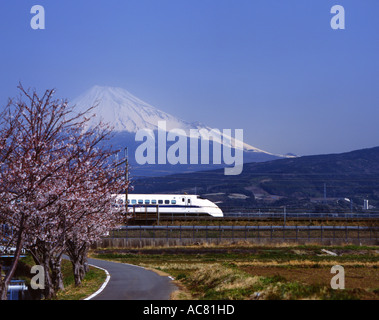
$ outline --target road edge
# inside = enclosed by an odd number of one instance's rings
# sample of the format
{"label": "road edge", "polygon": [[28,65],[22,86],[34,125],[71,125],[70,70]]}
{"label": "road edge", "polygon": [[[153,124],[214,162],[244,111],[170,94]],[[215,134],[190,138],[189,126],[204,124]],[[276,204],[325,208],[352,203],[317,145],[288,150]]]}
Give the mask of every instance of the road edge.
{"label": "road edge", "polygon": [[111,277],[109,273],[106,269],[99,267],[95,265],[90,264],[88,265],[104,271],[106,274],[106,279],[102,285],[96,292],[84,299],[82,300],[90,300],[92,299],[101,293],[105,288],[110,280]]}

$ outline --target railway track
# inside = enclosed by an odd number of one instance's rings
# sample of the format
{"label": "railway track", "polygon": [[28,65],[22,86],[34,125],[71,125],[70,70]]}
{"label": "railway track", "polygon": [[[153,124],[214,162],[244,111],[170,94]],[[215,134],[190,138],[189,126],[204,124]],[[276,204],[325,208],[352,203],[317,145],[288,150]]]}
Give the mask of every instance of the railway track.
{"label": "railway track", "polygon": [[153,222],[176,221],[186,222],[187,221],[218,222],[216,223],[228,222],[263,221],[283,222],[290,221],[306,221],[323,222],[327,221],[344,222],[365,222],[379,223],[379,214],[362,214],[340,213],[325,214],[303,213],[291,213],[287,214],[279,213],[224,213],[224,217],[220,218],[216,218],[211,216],[181,215],[173,214],[161,214],[141,213],[133,216],[130,222],[134,223],[143,222]]}

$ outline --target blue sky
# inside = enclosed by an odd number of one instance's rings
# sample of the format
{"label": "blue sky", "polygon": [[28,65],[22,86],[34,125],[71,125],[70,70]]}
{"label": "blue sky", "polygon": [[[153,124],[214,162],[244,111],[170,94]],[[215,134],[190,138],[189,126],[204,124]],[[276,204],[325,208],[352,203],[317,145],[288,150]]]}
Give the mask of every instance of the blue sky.
{"label": "blue sky", "polygon": [[[2,1],[0,24],[0,101],[3,105],[8,97],[16,95],[18,82],[38,89],[57,88],[59,97],[74,98],[95,84],[121,87],[158,108],[188,121],[200,121],[212,127],[222,129],[244,129],[245,142],[276,154],[291,152],[299,155],[342,152],[379,145],[379,0],[234,0],[135,0],[131,1],[35,0]],[[346,30],[334,30],[330,27],[331,7],[336,4],[343,5],[346,12]],[[32,30],[30,8],[36,4],[44,6],[46,17],[46,30]]]}

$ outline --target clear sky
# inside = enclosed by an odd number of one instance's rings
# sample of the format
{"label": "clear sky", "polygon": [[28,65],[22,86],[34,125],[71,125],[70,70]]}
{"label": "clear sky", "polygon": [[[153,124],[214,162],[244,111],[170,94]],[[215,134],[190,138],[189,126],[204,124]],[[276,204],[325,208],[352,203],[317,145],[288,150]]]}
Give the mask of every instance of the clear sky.
{"label": "clear sky", "polygon": [[[38,89],[57,88],[59,97],[74,98],[94,85],[119,86],[162,110],[188,121],[199,121],[218,129],[244,129],[245,142],[272,153],[294,153],[300,155],[349,151],[379,145],[379,0],[91,0],[2,0],[0,24],[0,103],[5,104],[7,97],[16,95],[16,86],[20,80],[25,87],[34,87]],[[45,6],[46,30],[33,30],[29,24],[33,15],[29,12],[34,4]],[[330,25],[332,5],[344,5],[346,17],[346,30],[333,30]]]}

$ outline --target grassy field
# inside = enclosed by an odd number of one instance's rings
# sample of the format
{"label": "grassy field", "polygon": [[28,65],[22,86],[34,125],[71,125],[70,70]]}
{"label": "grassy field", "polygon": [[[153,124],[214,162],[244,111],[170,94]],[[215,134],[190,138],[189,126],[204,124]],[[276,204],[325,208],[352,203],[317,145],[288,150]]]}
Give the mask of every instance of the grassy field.
{"label": "grassy field", "polygon": [[[182,290],[173,295],[173,299],[197,299],[201,300],[214,299],[230,300],[261,299],[344,299],[379,299],[379,247],[349,246],[326,247],[317,245],[297,246],[286,245],[274,246],[256,246],[240,244],[228,246],[200,246],[161,248],[126,249],[99,249],[91,252],[91,257],[129,263],[146,267],[174,276],[178,285]],[[345,290],[333,290],[329,284],[333,276],[330,268],[335,265],[342,265],[345,269]],[[323,248],[336,253],[337,257],[326,253]]]}
{"label": "grassy field", "polygon": [[[106,278],[106,275],[104,271],[94,267],[90,267],[90,269],[87,273],[81,285],[77,287],[75,287],[74,277],[71,262],[67,260],[62,260],[62,267],[63,279],[65,290],[59,291],[55,299],[56,300],[80,300],[84,299],[92,294],[98,290],[104,282]],[[29,285],[31,280],[30,267],[35,264],[33,260],[30,256],[26,256],[28,257],[22,259],[18,267],[18,271],[16,275],[17,279],[25,280],[27,285]]]}
{"label": "grassy field", "polygon": [[74,278],[72,270],[72,266],[70,262],[65,259],[62,263],[62,270],[64,278],[64,283],[65,289],[57,294],[56,300],[81,300],[91,295],[99,289],[106,279],[106,275],[104,271],[100,269],[91,266],[84,279],[80,286],[76,287],[75,286]]}

